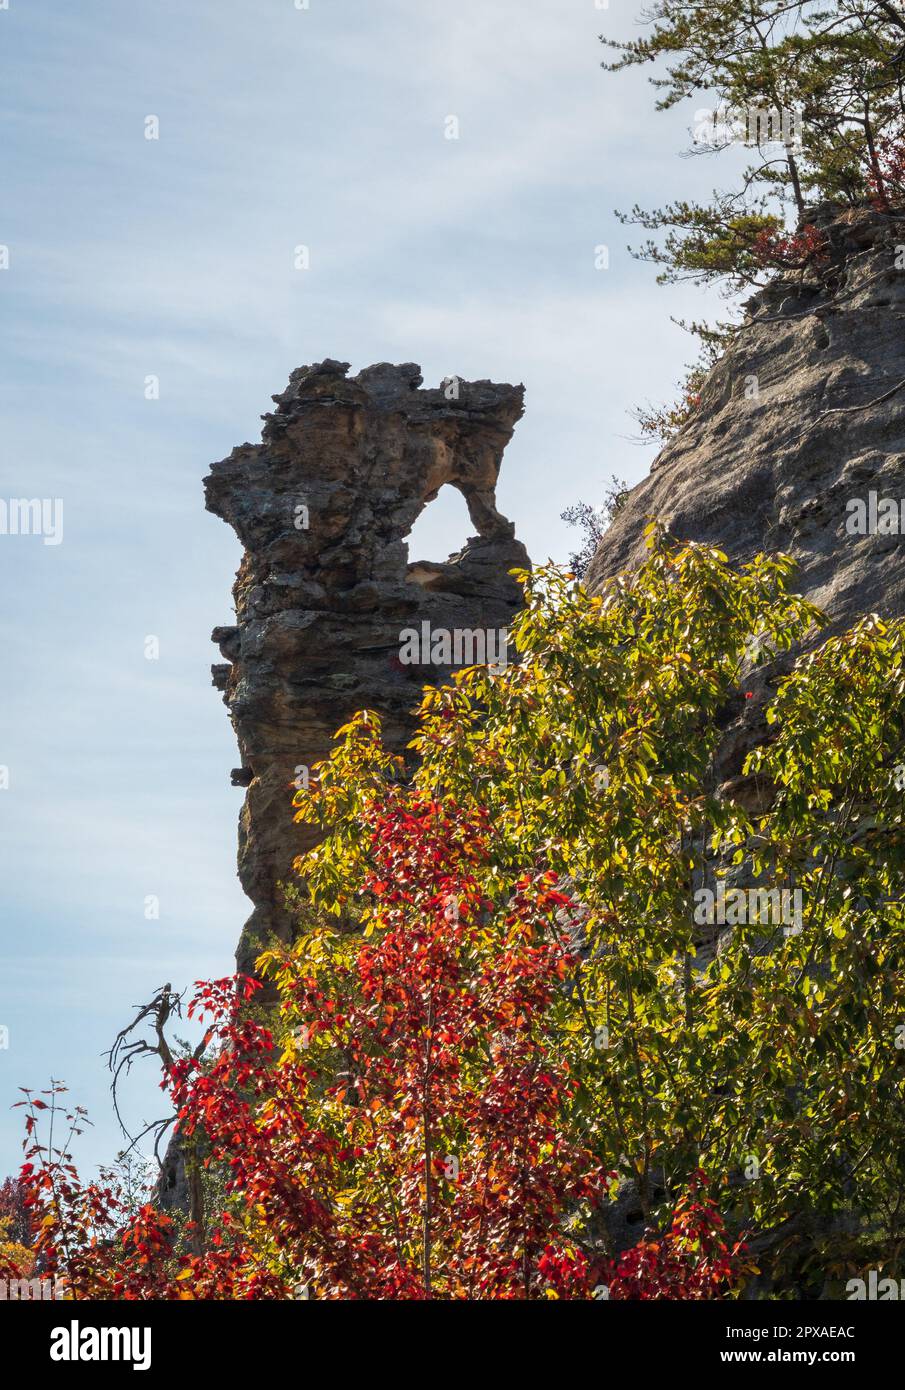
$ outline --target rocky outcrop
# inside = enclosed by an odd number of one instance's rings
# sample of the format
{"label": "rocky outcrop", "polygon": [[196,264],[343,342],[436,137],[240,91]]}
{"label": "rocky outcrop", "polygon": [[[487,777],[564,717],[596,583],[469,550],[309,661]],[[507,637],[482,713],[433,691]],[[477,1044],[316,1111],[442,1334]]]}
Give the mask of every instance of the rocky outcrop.
{"label": "rocky outcrop", "polygon": [[812,217],[826,236],[830,256],[809,279],[779,278],[748,302],[746,318],[729,350],[710,373],[692,418],[659,455],[648,478],[634,489],[602,541],[586,578],[593,591],[607,576],[638,563],[644,555],[643,530],[649,516],[661,517],[677,537],[718,545],[734,560],[745,561],[761,550],[789,552],[799,562],[799,589],[831,615],[835,628],[850,625],[859,615],[876,610],[891,616],[905,613],[905,568],[900,534],[859,535],[846,532],[850,500],[905,496],[905,220],[858,208],[845,213],[825,204]]}
{"label": "rocky outcrop", "polygon": [[[829,632],[847,628],[867,612],[895,618],[905,613],[905,507],[898,504],[905,495],[905,219],[824,204],[811,218],[824,233],[828,255],[808,278],[780,277],[748,301],[746,316],[732,345],[710,373],[693,416],[657,458],[648,477],[633,489],[603,538],[585,579],[593,593],[611,576],[644,560],[644,528],[653,516],[665,522],[676,538],[717,545],[735,562],[747,561],[760,551],[787,551],[799,565],[796,587],[831,616]],[[748,801],[755,788],[738,778],[745,753],[767,733],[763,713],[780,669],[761,668],[747,679],[754,698],[729,710],[716,773],[728,792]],[[900,521],[892,528],[892,505],[883,509],[885,522],[871,532],[870,522],[882,498],[895,502]],[[864,505],[868,534],[857,534],[859,503]]]}
{"label": "rocky outcrop", "polygon": [[[292,929],[278,884],[290,878],[292,859],[314,843],[313,831],[292,821],[291,791],[330,750],[335,730],[356,710],[367,707],[381,714],[387,743],[398,750],[406,745],[421,685],[447,678],[451,665],[434,664],[425,651],[419,665],[404,661],[402,632],[497,633],[507,625],[521,597],[509,570],[528,566],[526,551],[496,507],[495,490],[503,452],[523,409],[523,388],[450,379],[437,389],[423,389],[419,366],[379,364],[348,377],[348,364],[330,360],[296,370],[265,421],[261,444],[243,444],[214,466],[205,481],[206,507],[232,525],[245,549],[234,589],[236,622],[212,632],[224,660],[212,667],[214,684],[222,690],[238,740],[241,761],[231,780],[247,789],[240,822],[238,875],[254,907],[237,954],[239,969],[249,970],[262,943],[273,933],[286,940]],[[419,515],[445,483],[461,491],[477,534],[446,563],[409,561],[405,539]]]}

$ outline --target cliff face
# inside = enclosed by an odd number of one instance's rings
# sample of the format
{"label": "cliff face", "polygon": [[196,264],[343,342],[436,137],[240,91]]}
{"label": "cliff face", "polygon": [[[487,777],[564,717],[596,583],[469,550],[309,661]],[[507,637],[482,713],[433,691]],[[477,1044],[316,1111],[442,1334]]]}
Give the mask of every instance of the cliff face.
{"label": "cliff face", "polygon": [[825,205],[813,217],[827,237],[829,256],[805,284],[782,277],[752,299],[736,341],[709,376],[692,419],[659,455],[648,478],[635,488],[601,543],[586,580],[594,591],[608,575],[637,564],[644,554],[643,529],[652,514],[664,519],[678,538],[718,545],[734,560],[745,561],[761,550],[789,552],[799,562],[798,588],[832,616],[834,629],[849,626],[858,616],[875,610],[890,617],[905,613],[905,578],[899,530],[860,535],[845,528],[857,509],[846,510],[853,501],[905,497],[905,221],[865,210],[844,213]]}
{"label": "cliff face", "polygon": [[[530,563],[512,525],[496,510],[495,489],[503,452],[523,409],[523,388],[452,379],[437,390],[423,389],[418,365],[375,365],[350,378],[347,364],[329,361],[295,370],[273,413],[265,415],[261,444],[241,444],[205,478],[206,507],[233,526],[245,550],[234,589],[236,624],[213,629],[225,661],[212,667],[214,684],[222,690],[238,740],[241,765],[233,774],[234,783],[247,786],[239,833],[239,876],[254,907],[237,954],[239,969],[249,970],[263,940],[274,931],[285,940],[291,929],[277,884],[290,879],[292,859],[315,842],[311,829],[294,824],[291,808],[292,783],[302,784],[312,766],[329,753],[336,729],[358,708],[373,708],[382,715],[387,743],[399,750],[411,735],[411,713],[423,684],[446,679],[450,666],[400,662],[402,630],[492,631],[506,627],[521,595],[507,571]],[[463,493],[476,534],[448,563],[409,562],[405,537],[424,508],[447,482]]]}
{"label": "cliff face", "polygon": [[[824,205],[812,218],[826,236],[828,256],[808,282],[780,277],[748,301],[746,318],[734,343],[708,376],[695,414],[657,458],[647,479],[634,488],[601,542],[585,580],[593,593],[615,572],[638,565],[645,556],[644,528],[653,515],[665,522],[676,538],[719,546],[733,561],[744,562],[760,551],[787,551],[799,564],[795,587],[830,615],[829,632],[845,629],[870,611],[891,618],[905,614],[905,507],[898,504],[905,495],[905,221],[863,209],[846,212]],[[745,753],[768,734],[763,712],[782,668],[762,667],[746,678],[754,698],[727,712],[726,734],[716,765],[725,792],[755,806],[755,783],[739,776]]]}

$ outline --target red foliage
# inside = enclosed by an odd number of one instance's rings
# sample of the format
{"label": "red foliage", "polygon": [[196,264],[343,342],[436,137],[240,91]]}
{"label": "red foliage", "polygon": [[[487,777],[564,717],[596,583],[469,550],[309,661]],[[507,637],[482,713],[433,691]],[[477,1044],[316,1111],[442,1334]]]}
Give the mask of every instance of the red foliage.
{"label": "red foliage", "polygon": [[[57,1083],[44,1093],[46,1101],[25,1092],[27,1151],[19,1179],[35,1233],[33,1249],[43,1278],[59,1281],[73,1299],[145,1300],[195,1298],[237,1298],[249,1296],[249,1281],[236,1277],[241,1265],[238,1246],[225,1257],[219,1247],[223,1233],[216,1234],[212,1249],[200,1258],[176,1253],[176,1227],[172,1219],[149,1204],[130,1214],[117,1191],[107,1183],[82,1183],[68,1151],[73,1137],[80,1133],[85,1111],[78,1107],[65,1114],[60,1098],[67,1088]],[[37,1126],[44,1110],[56,1124],[66,1120],[68,1135],[59,1148],[38,1143]]]}
{"label": "red foliage", "polygon": [[678,1202],[670,1227],[663,1235],[644,1239],[625,1253],[602,1277],[610,1299],[658,1299],[701,1300],[725,1297],[739,1282],[742,1275],[751,1268],[745,1262],[746,1246],[741,1242],[727,1244],[724,1222],[715,1203],[705,1195],[706,1176],[700,1171],[694,1174],[688,1194]]}
{"label": "red foliage", "polygon": [[0,1187],[0,1229],[6,1239],[24,1246],[29,1245],[31,1238],[30,1222],[25,1202],[25,1194],[17,1178],[7,1177]]}
{"label": "red foliage", "polygon": [[882,136],[876,141],[877,169],[871,168],[868,173],[868,182],[871,192],[871,204],[877,211],[888,212],[905,203],[905,137],[899,134]]}
{"label": "red foliage", "polygon": [[[260,1215],[299,1279],[331,1297],[411,1298],[440,1297],[512,1298],[536,1296],[544,1288],[538,1262],[572,1203],[601,1195],[605,1178],[593,1156],[565,1138],[560,1117],[576,1085],[548,1053],[545,1012],[574,962],[545,932],[552,917],[568,899],[556,890],[551,875],[536,883],[524,877],[507,908],[498,945],[487,951],[482,925],[495,911],[478,889],[473,868],[486,858],[489,829],[483,818],[464,820],[436,804],[400,794],[365,818],[373,862],[362,893],[379,904],[379,928],[329,984],[301,968],[286,988],[293,1019],[309,1038],[321,1034],[345,1063],[342,1075],[326,1086],[327,1099],[349,1107],[348,1135],[317,1124],[318,1106],[307,1101],[317,1079],[304,1061],[268,1065],[273,1041],[268,1029],[231,1017],[223,1030],[223,999],[209,993],[201,1001],[222,1028],[223,1051],[207,1073],[183,1062],[174,1075],[182,1125],[189,1134],[201,1122],[215,1151],[230,1167],[229,1189]],[[338,1210],[330,1195],[347,1187],[355,1170],[384,1175],[389,1202],[373,1191],[368,1202]],[[458,1136],[455,1178],[445,1176],[451,1136]],[[425,1242],[435,1252],[437,1269],[424,1259]]]}
{"label": "red foliage", "polygon": [[753,258],[761,265],[785,269],[802,269],[813,262],[825,260],[828,254],[825,234],[813,224],[807,224],[796,233],[782,233],[775,229],[766,228],[756,236],[752,249]]}
{"label": "red foliage", "polygon": [[[400,789],[361,819],[371,865],[360,895],[368,931],[341,953],[288,955],[280,961],[279,988],[286,1019],[308,1042],[280,1053],[273,1032],[250,1015],[257,980],[223,979],[201,985],[190,1012],[208,1021],[213,1058],[178,1060],[167,1077],[185,1139],[202,1138],[209,1161],[226,1173],[227,1206],[201,1254],[186,1253],[174,1221],[148,1204],[131,1215],[115,1190],[103,1183],[81,1184],[68,1152],[84,1112],[68,1115],[69,1134],[58,1150],[39,1144],[36,1130],[43,1111],[60,1120],[62,1086],[26,1099],[27,1161],[19,1178],[36,1235],[34,1250],[44,1277],[62,1277],[76,1299],[292,1299],[302,1285],[319,1299],[445,1299],[590,1298],[595,1284],[586,1254],[563,1237],[564,1223],[578,1203],[603,1200],[608,1175],[564,1123],[577,1087],[554,1049],[554,1004],[576,962],[550,931],[557,912],[571,904],[551,873],[522,877],[511,900],[494,904],[480,888],[477,870],[487,863],[492,830],[483,815],[468,816]],[[668,1235],[627,1253],[610,1278],[611,1297],[709,1297],[734,1279],[740,1248],[727,1250],[717,1209],[703,1197],[681,1205]]]}

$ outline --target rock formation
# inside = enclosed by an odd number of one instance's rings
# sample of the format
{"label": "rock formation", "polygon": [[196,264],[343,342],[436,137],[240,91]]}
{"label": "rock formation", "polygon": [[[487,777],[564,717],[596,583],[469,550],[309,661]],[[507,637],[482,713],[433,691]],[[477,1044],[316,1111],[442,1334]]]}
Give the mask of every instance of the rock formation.
{"label": "rock formation", "polygon": [[637,563],[644,555],[643,530],[649,515],[662,517],[677,537],[718,545],[739,562],[762,550],[789,552],[800,564],[800,589],[833,617],[835,627],[849,626],[859,615],[876,610],[891,616],[905,613],[905,573],[899,534],[847,535],[847,502],[875,493],[897,499],[905,494],[905,220],[858,208],[845,213],[825,204],[812,218],[826,235],[830,254],[820,273],[805,282],[781,276],[748,302],[746,318],[732,347],[711,371],[691,420],[659,455],[648,478],[635,488],[602,541],[587,576],[592,590],[608,575]]}
{"label": "rock formation", "polygon": [[[854,503],[864,502],[870,524],[870,499],[905,499],[905,220],[866,210],[822,205],[810,218],[825,234],[829,257],[807,281],[782,275],[748,301],[746,317],[731,347],[711,371],[691,419],[657,457],[649,476],[633,490],[603,538],[585,580],[595,592],[609,575],[638,564],[645,555],[643,531],[650,517],[659,516],[677,538],[720,546],[733,561],[743,562],[760,551],[787,551],[799,564],[796,588],[831,615],[830,632],[847,628],[867,612],[893,618],[905,614],[904,515],[899,528],[858,535]],[[744,798],[754,790],[737,778],[745,752],[767,732],[762,711],[779,672],[763,667],[750,677],[755,699],[727,712],[727,730],[717,769],[727,791]]]}
{"label": "rock formation", "polygon": [[[262,942],[274,933],[286,940],[292,929],[278,885],[290,879],[293,858],[315,842],[312,829],[294,824],[291,807],[292,785],[329,753],[336,728],[364,706],[381,714],[387,743],[400,751],[409,737],[421,685],[447,678],[449,667],[401,662],[401,632],[429,623],[431,631],[500,632],[517,608],[521,593],[507,571],[528,566],[527,553],[495,506],[495,489],[503,452],[523,409],[523,387],[450,379],[437,389],[422,389],[419,366],[378,364],[349,377],[347,364],[329,360],[295,370],[264,424],[261,444],[241,444],[205,478],[206,506],[233,526],[245,549],[234,589],[236,624],[213,629],[224,661],[212,667],[214,684],[222,690],[238,740],[241,764],[232,781],[247,788],[240,824],[239,876],[254,907],[237,954],[238,968],[249,971]],[[446,563],[409,562],[405,536],[444,483],[461,491],[477,534]]]}

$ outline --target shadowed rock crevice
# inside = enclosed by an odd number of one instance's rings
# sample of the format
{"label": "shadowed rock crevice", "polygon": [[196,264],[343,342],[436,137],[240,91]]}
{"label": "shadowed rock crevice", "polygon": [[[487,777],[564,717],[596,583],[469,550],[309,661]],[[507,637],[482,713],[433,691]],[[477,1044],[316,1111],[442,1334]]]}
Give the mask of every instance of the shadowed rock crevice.
{"label": "shadowed rock crevice", "polygon": [[[387,743],[400,750],[410,737],[421,685],[446,679],[450,669],[400,663],[401,632],[428,622],[433,630],[498,630],[507,626],[521,599],[509,570],[530,564],[512,524],[497,511],[495,490],[504,450],[523,411],[523,387],[454,379],[437,389],[424,389],[418,365],[377,364],[350,378],[348,364],[329,360],[296,370],[265,420],[261,444],[241,444],[205,478],[206,506],[234,528],[245,550],[234,588],[236,621],[212,632],[224,660],[212,666],[213,683],[223,692],[239,745],[240,765],[232,773],[233,784],[248,787],[239,832],[239,876],[254,908],[237,955],[239,968],[247,971],[268,935],[288,937],[292,929],[277,884],[290,878],[292,859],[315,842],[314,831],[292,822],[292,782],[329,753],[335,731],[356,710],[368,706],[382,715]],[[476,534],[446,564],[410,558],[405,540],[422,511],[447,483],[462,492]]]}

